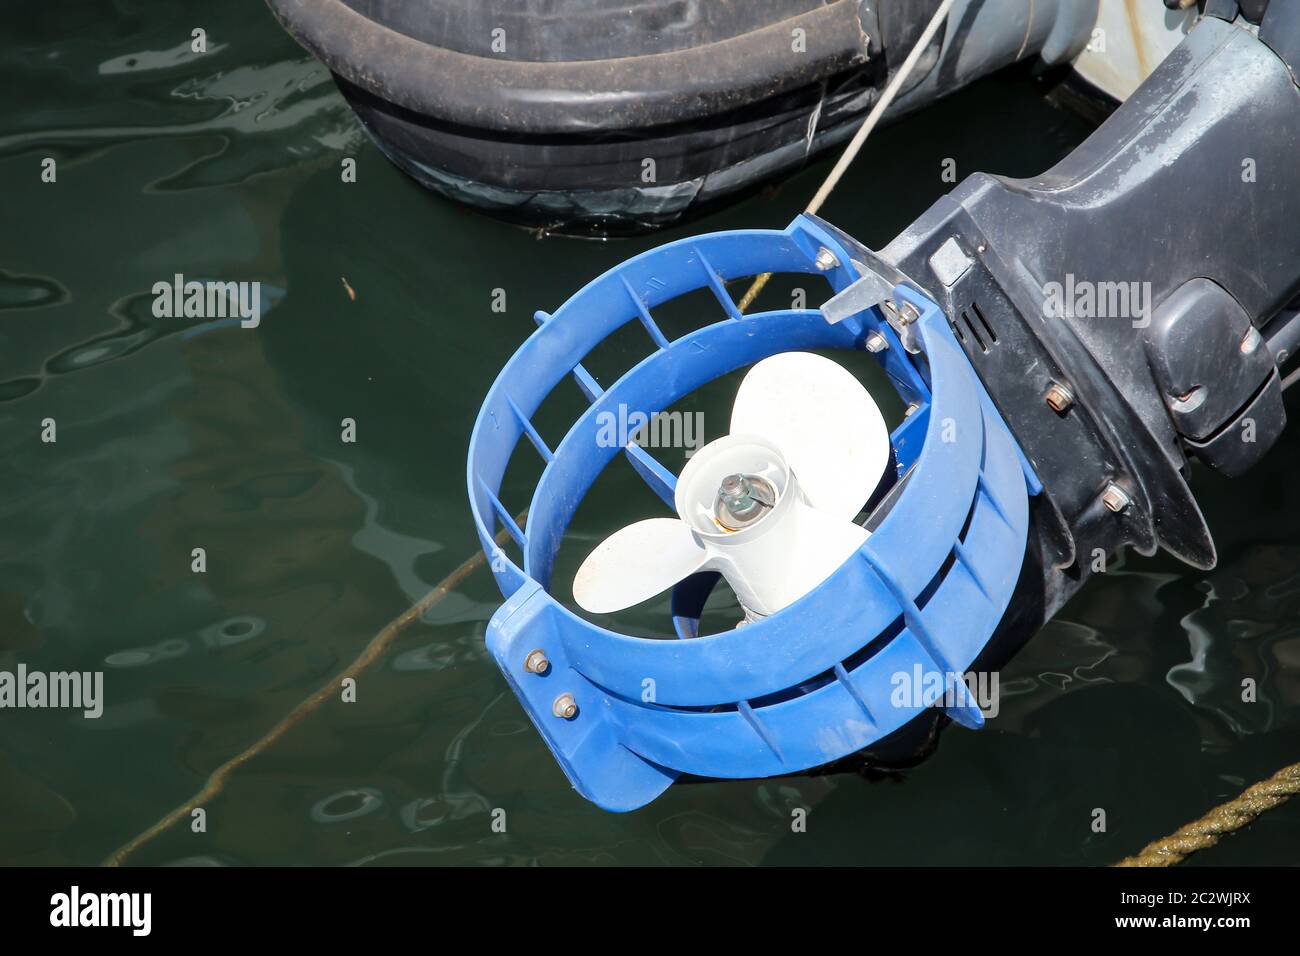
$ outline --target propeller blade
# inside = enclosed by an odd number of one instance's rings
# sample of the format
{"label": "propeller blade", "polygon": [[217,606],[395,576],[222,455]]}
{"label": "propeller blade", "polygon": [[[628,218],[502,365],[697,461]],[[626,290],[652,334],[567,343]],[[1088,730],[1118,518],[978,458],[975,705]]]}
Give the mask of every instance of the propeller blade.
{"label": "propeller blade", "polygon": [[655,518],[637,522],[621,529],[604,540],[584,561],[574,578],[573,591],[576,602],[589,613],[610,613],[638,604],[666,590],[691,574],[702,569],[710,557],[696,540],[687,524],[676,518]]}
{"label": "propeller blade", "polygon": [[888,432],[876,403],[854,375],[834,361],[809,352],[788,352],[772,356],[756,364],[743,379],[732,411],[731,432],[758,435],[778,448],[795,475],[809,503],[827,515],[852,520],[874,490],[892,457]]}

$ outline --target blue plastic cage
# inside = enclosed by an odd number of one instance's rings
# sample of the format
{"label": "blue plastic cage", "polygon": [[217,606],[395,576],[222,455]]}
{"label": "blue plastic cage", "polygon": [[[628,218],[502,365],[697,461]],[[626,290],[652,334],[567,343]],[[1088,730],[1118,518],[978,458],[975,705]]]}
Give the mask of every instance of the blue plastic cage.
{"label": "blue plastic cage", "polygon": [[[894,302],[915,307],[913,357],[876,307],[833,325],[816,309],[741,314],[724,283],[760,273],[802,273],[824,278],[837,293],[858,277],[848,249],[817,219],[802,216],[784,231],[727,231],[674,242],[632,258],[592,281],[552,315],[538,313],[539,327],[510,360],[490,389],[474,426],[467,465],[470,499],[479,534],[505,601],[488,625],[486,645],[563,769],[581,795],[609,810],[631,810],[652,801],[682,773],[715,778],[760,778],[815,768],[867,747],[937,704],[966,726],[982,726],[982,714],[968,698],[897,699],[897,674],[963,675],[982,650],[1007,608],[1023,562],[1028,524],[1028,497],[1040,487],[961,350],[940,308],[908,284],[894,287]],[[908,478],[865,544],[819,587],[774,615],[733,631],[696,637],[690,620],[678,621],[679,640],[637,637],[599,627],[571,611],[548,593],[554,557],[576,508],[605,465],[623,453],[671,511],[675,477],[638,446],[604,447],[595,439],[601,414],[622,406],[653,414],[721,375],[784,351],[861,348],[872,331],[884,335],[890,346],[876,354],[911,412],[891,436],[898,467]],[[596,344],[631,321],[643,325],[655,350],[615,381],[602,386],[580,364]],[[545,397],[571,375],[591,403],[553,450],[530,422]],[[521,529],[498,497],[512,452],[526,438],[545,463]],[[655,322],[654,309],[698,288],[714,292],[722,320],[670,341]],[[524,555],[522,569],[495,545],[495,535],[504,526]],[[554,713],[555,700],[570,694],[578,710],[568,718]],[[524,663],[537,649],[551,665],[539,675]],[[826,249],[837,264],[823,272],[815,260]]]}

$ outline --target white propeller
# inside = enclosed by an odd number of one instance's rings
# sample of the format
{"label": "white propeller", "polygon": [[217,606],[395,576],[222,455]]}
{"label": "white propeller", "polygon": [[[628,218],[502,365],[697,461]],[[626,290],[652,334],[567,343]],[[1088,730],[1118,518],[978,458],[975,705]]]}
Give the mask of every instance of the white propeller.
{"label": "white propeller", "polygon": [[889,434],[875,402],[853,375],[836,363],[811,353],[789,351],[756,363],[741,383],[731,416],[731,434],[699,449],[680,475],[674,496],[678,518],[649,519],[624,527],[601,543],[580,566],[572,586],[577,603],[591,613],[610,613],[647,600],[698,570],[717,570],[726,578],[749,616],[766,616],[795,601],[823,581],[866,540],[869,532],[852,522],[890,462]]}

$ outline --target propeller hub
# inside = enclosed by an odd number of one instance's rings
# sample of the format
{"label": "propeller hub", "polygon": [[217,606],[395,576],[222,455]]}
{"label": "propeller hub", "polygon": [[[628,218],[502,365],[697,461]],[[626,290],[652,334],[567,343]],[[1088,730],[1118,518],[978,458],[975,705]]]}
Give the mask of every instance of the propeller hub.
{"label": "propeller hub", "polygon": [[772,484],[762,477],[737,473],[726,476],[721,481],[714,510],[719,523],[725,530],[736,531],[756,523],[770,511],[776,500],[776,494]]}

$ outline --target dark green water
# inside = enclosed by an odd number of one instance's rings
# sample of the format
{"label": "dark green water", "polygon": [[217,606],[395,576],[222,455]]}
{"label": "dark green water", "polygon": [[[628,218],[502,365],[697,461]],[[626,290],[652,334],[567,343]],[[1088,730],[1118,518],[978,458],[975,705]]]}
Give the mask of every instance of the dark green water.
{"label": "dark green water", "polygon": [[[651,239],[604,243],[540,239],[431,198],[392,169],[364,138],[324,71],[282,34],[262,5],[114,1],[25,6],[0,35],[0,443],[0,669],[105,670],[106,707],[98,721],[55,710],[0,710],[0,862],[95,863],[196,791],[211,771],[264,733],[477,548],[464,491],[464,456],[473,416],[492,377],[532,328],[532,310],[555,307],[589,278],[650,245],[700,230],[786,224],[825,175],[825,163],[719,215]],[[1256,472],[1232,484],[1200,472],[1195,481],[1220,546],[1220,569],[1189,573],[1171,560],[1130,558],[1087,588],[1003,673],[1002,714],[982,733],[948,730],[934,756],[904,778],[870,781],[854,776],[682,786],[636,814],[607,815],[575,796],[483,650],[482,634],[499,596],[481,569],[408,629],[359,681],[357,703],[330,702],[232,775],[223,793],[206,802],[206,833],[180,823],[130,858],[135,863],[333,864],[778,863],[1109,863],[1300,756],[1300,494],[1290,473],[1300,442],[1294,429]],[[1020,177],[1045,169],[1088,133],[1086,123],[1047,104],[1027,77],[997,76],[877,135],[823,215],[878,247],[943,193],[939,161]],[[256,330],[153,317],[151,286],[181,271],[188,278],[259,281],[275,303]],[[1196,864],[1291,863],[1300,844],[1300,800],[1194,860]],[[573,555],[626,520],[617,486],[579,513]],[[790,809],[809,807],[808,833],[791,834]],[[208,30],[209,53],[188,54],[193,27]],[[506,500],[522,507],[528,484],[513,475]],[[339,181],[344,156],[357,158],[358,182]],[[192,548],[207,549],[207,573],[191,573]],[[357,442],[340,441],[341,419],[356,419]],[[57,182],[41,183],[43,158],[57,160]],[[1257,681],[1258,702],[1242,703],[1241,681]],[[44,418],[57,421],[57,443],[40,441]],[[1093,808],[1106,809],[1107,832],[1092,832]],[[507,811],[506,833],[492,831],[493,809]],[[491,311],[496,288],[506,290],[507,311]]]}

